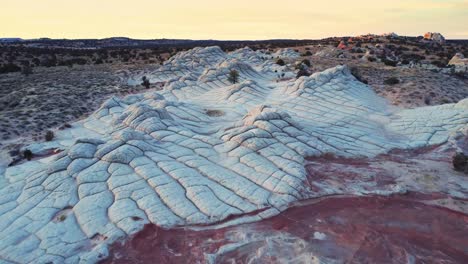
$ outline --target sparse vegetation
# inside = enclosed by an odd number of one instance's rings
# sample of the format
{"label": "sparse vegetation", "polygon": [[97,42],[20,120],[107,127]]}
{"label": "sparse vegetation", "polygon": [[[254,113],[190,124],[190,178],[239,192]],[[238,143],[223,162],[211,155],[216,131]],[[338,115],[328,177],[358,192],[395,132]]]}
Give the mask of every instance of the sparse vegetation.
{"label": "sparse vegetation", "polygon": [[400,81],[398,78],[394,77],[389,77],[391,78],[388,78],[384,80],[384,84],[389,85],[395,85],[401,82]]}
{"label": "sparse vegetation", "polygon": [[297,74],[296,77],[297,78],[299,78],[303,76],[310,76],[310,73],[305,69],[300,69]]}
{"label": "sparse vegetation", "polygon": [[33,73],[32,67],[29,64],[29,62],[26,63],[25,62],[21,69],[21,73],[26,76],[28,76]]}
{"label": "sparse vegetation", "polygon": [[29,161],[33,158],[33,154],[31,150],[27,149],[23,151],[23,157]]}
{"label": "sparse vegetation", "polygon": [[276,64],[280,65],[281,66],[285,66],[285,64],[284,60],[280,59],[279,58],[276,62]]}
{"label": "sparse vegetation", "polygon": [[229,73],[228,80],[233,84],[237,83],[239,78],[239,72],[237,70],[231,69]]}
{"label": "sparse vegetation", "polygon": [[147,89],[151,88],[150,87],[150,83],[149,79],[145,76],[142,77],[142,81],[141,85],[145,87]]}
{"label": "sparse vegetation", "polygon": [[305,59],[300,62],[308,67],[311,67],[311,63],[310,60],[306,59]]}
{"label": "sparse vegetation", "polygon": [[48,130],[45,135],[45,140],[47,141],[51,141],[53,140],[55,135],[54,135],[53,131],[49,130]]}
{"label": "sparse vegetation", "polygon": [[390,60],[385,58],[382,60],[385,65],[387,66],[396,67],[398,62],[396,61]]}
{"label": "sparse vegetation", "polygon": [[452,161],[454,169],[457,171],[463,172],[468,174],[468,156],[463,153],[459,153],[461,152],[455,154]]}

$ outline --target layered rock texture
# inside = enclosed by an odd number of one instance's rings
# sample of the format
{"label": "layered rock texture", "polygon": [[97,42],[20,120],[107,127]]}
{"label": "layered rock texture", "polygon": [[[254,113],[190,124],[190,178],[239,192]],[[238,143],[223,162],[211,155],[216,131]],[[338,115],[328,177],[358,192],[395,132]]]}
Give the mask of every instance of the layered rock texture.
{"label": "layered rock texture", "polygon": [[[152,82],[165,82],[163,90],[109,99],[92,115],[58,134],[55,141],[29,146],[33,152],[54,148],[64,150],[59,154],[10,167],[0,176],[0,261],[7,263],[95,263],[107,257],[109,245],[138,232],[150,223],[163,228],[211,226],[222,226],[256,221],[279,214],[295,202],[318,196],[337,194],[391,194],[404,192],[412,186],[406,182],[369,186],[357,184],[341,189],[323,182],[319,189],[311,187],[305,159],[327,155],[346,158],[372,158],[395,149],[413,149],[454,142],[468,126],[468,101],[438,106],[404,110],[390,106],[385,99],[378,97],[371,88],[356,80],[345,66],[338,66],[308,77],[277,81],[278,72],[287,76],[296,76],[285,67],[278,66],[264,54],[246,48],[226,55],[218,46],[178,53],[157,70],[130,77],[129,83],[134,83],[144,75]],[[468,192],[466,182],[458,185],[434,187],[447,188],[455,196],[466,200]],[[234,69],[239,72],[239,83],[233,84],[228,81],[229,72]],[[282,50],[276,56],[296,56],[293,50]]]}

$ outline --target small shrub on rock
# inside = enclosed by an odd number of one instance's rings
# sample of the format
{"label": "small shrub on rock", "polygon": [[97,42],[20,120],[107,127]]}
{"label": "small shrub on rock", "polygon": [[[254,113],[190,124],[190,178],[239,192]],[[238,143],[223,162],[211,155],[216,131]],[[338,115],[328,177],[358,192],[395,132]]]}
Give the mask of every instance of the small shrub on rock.
{"label": "small shrub on rock", "polygon": [[457,171],[463,172],[467,174],[468,174],[468,156],[467,156],[463,153],[456,153],[454,156],[452,161],[454,169]]}
{"label": "small shrub on rock", "polygon": [[395,85],[401,82],[400,81],[398,78],[394,77],[390,77],[390,78],[384,80],[384,84],[389,85]]}
{"label": "small shrub on rock", "polygon": [[276,64],[280,65],[281,66],[285,66],[285,64],[284,60],[280,59],[279,58],[276,62]]}
{"label": "small shrub on rock", "polygon": [[33,155],[32,151],[28,149],[27,149],[23,151],[23,157],[29,161],[32,159]]}
{"label": "small shrub on rock", "polygon": [[236,70],[231,70],[229,73],[229,75],[228,80],[233,84],[237,83],[239,78],[239,72]]}
{"label": "small shrub on rock", "polygon": [[45,140],[48,141],[52,141],[54,137],[54,133],[53,132],[49,130],[49,131],[46,132],[45,136]]}
{"label": "small shrub on rock", "polygon": [[310,73],[305,69],[300,69],[297,74],[296,77],[297,78],[299,78],[303,76],[310,76]]}
{"label": "small shrub on rock", "polygon": [[387,66],[396,67],[397,65],[397,61],[390,60],[386,59],[383,59],[384,64]]}
{"label": "small shrub on rock", "polygon": [[142,85],[147,89],[151,88],[150,87],[150,83],[149,79],[145,76],[142,77],[142,81],[141,85]]}
{"label": "small shrub on rock", "polygon": [[311,63],[310,60],[306,59],[305,59],[300,62],[308,67],[311,67]]}

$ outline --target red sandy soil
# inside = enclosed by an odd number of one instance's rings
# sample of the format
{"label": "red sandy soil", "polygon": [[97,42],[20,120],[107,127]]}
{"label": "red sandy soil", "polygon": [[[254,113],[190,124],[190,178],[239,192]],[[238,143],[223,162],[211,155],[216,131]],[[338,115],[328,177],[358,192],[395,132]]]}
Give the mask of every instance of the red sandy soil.
{"label": "red sandy soil", "polygon": [[[118,243],[112,246],[110,258],[103,263],[206,263],[208,254],[220,253],[211,259],[216,263],[282,263],[286,260],[290,260],[294,263],[313,263],[317,260],[345,263],[468,263],[468,215],[440,207],[428,205],[418,201],[431,199],[432,195],[411,194],[412,195],[384,197],[373,196],[367,197],[331,197],[314,202],[309,200],[306,205],[291,208],[277,216],[259,222],[213,230],[196,231],[185,229],[177,229],[165,230],[153,225],[148,225],[140,232],[123,244]],[[218,251],[222,246],[246,241],[232,250]],[[316,231],[325,234],[324,240],[313,236]]]}

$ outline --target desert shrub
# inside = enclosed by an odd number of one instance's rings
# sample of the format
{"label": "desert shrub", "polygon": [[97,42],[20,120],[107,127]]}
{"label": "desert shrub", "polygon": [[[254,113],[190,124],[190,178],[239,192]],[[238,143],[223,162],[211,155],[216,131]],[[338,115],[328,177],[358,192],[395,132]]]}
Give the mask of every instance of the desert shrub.
{"label": "desert shrub", "polygon": [[359,71],[357,67],[351,67],[350,70],[351,74],[359,81],[365,84],[368,84],[368,81],[363,78]]}
{"label": "desert shrub", "polygon": [[431,104],[431,100],[430,97],[426,97],[425,96],[424,101],[426,105],[430,105]]}
{"label": "desert shrub", "polygon": [[0,74],[5,73],[17,72],[21,71],[21,68],[15,64],[11,63],[9,63],[0,67]]}
{"label": "desert shrub", "polygon": [[23,64],[21,71],[21,72],[23,75],[27,76],[33,73],[32,67],[30,67],[29,63],[24,65]]}
{"label": "desert shrub", "polygon": [[63,124],[59,129],[62,130],[66,129],[67,128],[71,128],[72,126],[68,123]]}
{"label": "desert shrub", "polygon": [[400,83],[399,79],[395,77],[391,77],[389,78],[388,78],[384,80],[384,84],[389,85],[394,85]]}
{"label": "desert shrub", "polygon": [[150,87],[150,83],[149,79],[145,76],[142,77],[142,81],[141,85],[145,87],[147,89],[151,88]]}
{"label": "desert shrub", "polygon": [[310,74],[307,70],[303,69],[300,69],[297,74],[296,77],[297,78],[299,78],[303,76],[310,76]]}
{"label": "desert shrub", "polygon": [[233,69],[229,73],[228,80],[233,84],[237,83],[239,78],[239,73],[238,71]]}
{"label": "desert shrub", "polygon": [[311,65],[311,64],[310,60],[306,59],[305,59],[300,62],[308,67],[312,66]]}
{"label": "desert shrub", "polygon": [[285,64],[284,60],[280,59],[279,58],[276,62],[276,64],[281,65],[279,66],[284,66]]}
{"label": "desert shrub", "polygon": [[435,60],[431,62],[431,64],[440,68],[443,68],[447,66],[448,62],[444,61]]}
{"label": "desert shrub", "polygon": [[307,50],[303,55],[304,56],[312,56],[312,55],[311,51]]}
{"label": "desert shrub", "polygon": [[48,130],[45,135],[45,140],[48,141],[52,141],[54,137],[54,135],[53,131]]}
{"label": "desert shrub", "polygon": [[40,64],[40,60],[38,58],[34,58],[33,57],[32,62],[35,66],[39,66]]}
{"label": "desert shrub", "polygon": [[390,60],[386,59],[383,59],[384,64],[388,66],[396,67],[397,65],[397,61]]}
{"label": "desert shrub", "polygon": [[28,160],[28,161],[32,159],[33,155],[32,151],[28,149],[27,149],[23,151],[23,157]]}
{"label": "desert shrub", "polygon": [[350,51],[353,53],[364,53],[364,50],[360,48],[354,48]]}
{"label": "desert shrub", "polygon": [[457,153],[453,156],[452,163],[455,170],[463,172],[468,173],[468,156],[467,156],[463,153]]}
{"label": "desert shrub", "polygon": [[370,56],[367,58],[369,62],[375,62],[376,60],[376,58],[371,56]]}

